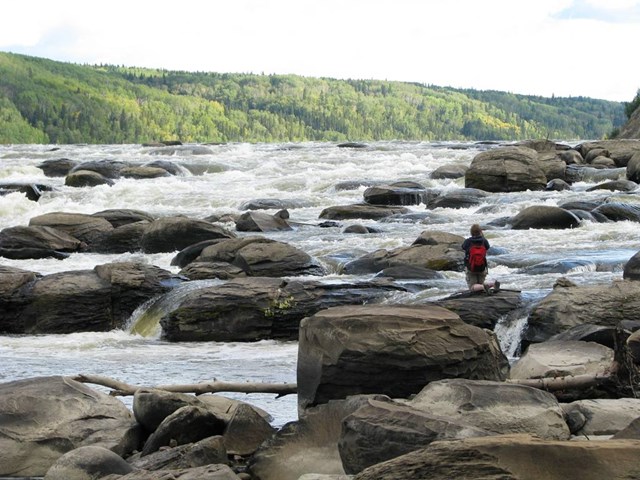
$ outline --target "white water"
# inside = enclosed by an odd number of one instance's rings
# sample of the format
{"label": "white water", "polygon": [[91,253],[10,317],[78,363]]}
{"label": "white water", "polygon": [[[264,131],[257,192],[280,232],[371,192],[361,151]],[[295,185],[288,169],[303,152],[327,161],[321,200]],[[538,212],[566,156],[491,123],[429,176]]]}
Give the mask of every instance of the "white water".
{"label": "white water", "polygon": [[[92,213],[111,208],[134,208],[159,216],[179,214],[201,219],[213,214],[238,213],[244,201],[268,198],[295,201],[299,208],[289,208],[291,221],[314,225],[320,222],[319,215],[325,207],[362,202],[363,187],[356,190],[337,190],[334,185],[347,180],[415,181],[428,188],[451,189],[464,187],[463,180],[431,180],[430,175],[437,167],[450,163],[468,165],[479,150],[458,145],[403,142],[379,142],[366,149],[344,149],[328,143],[280,144],[233,144],[208,147],[210,154],[194,155],[187,150],[158,155],[158,149],[134,145],[74,146],[54,147],[31,145],[0,146],[0,182],[36,182],[54,185],[54,191],[45,193],[37,203],[18,193],[0,196],[0,228],[27,224],[32,217],[54,211]],[[186,343],[172,344],[119,331],[90,334],[0,337],[0,382],[42,375],[86,373],[111,376],[128,383],[141,384],[189,383],[217,378],[227,381],[253,380],[295,382],[296,343],[264,342],[253,344]],[[484,231],[491,244],[506,252],[491,259],[490,277],[500,278],[503,288],[513,288],[538,297],[548,291],[558,277],[565,276],[577,283],[606,284],[621,275],[623,265],[638,249],[638,223],[624,222],[600,224],[588,222],[573,230],[517,231],[490,228]],[[331,272],[330,278],[339,279],[339,264],[379,248],[389,249],[410,245],[423,230],[439,230],[466,236],[471,223],[486,223],[501,217],[514,215],[525,207],[536,204],[556,205],[571,200],[601,199],[611,192],[585,192],[594,182],[577,183],[571,192],[525,192],[491,195],[486,199],[492,213],[477,215],[478,208],[433,210],[431,224],[417,221],[378,222],[366,220],[341,222],[342,227],[357,223],[381,228],[382,234],[358,235],[341,233],[342,228],[298,227],[291,232],[278,232],[268,236],[293,244],[320,260]],[[147,180],[119,179],[115,185],[90,188],[65,187],[63,178],[47,179],[37,165],[45,160],[65,157],[79,161],[109,159],[138,163],[161,159],[176,162],[195,174]],[[0,257],[0,263],[45,274],[82,269],[114,261],[144,261],[177,273],[178,269],[169,265],[175,253],[148,255],[132,253],[114,255],[76,254],[64,260],[11,260]],[[465,288],[463,273],[446,271],[446,279],[434,282],[432,289],[393,296],[393,302],[421,303]],[[239,397],[269,410],[278,425],[296,417],[295,396],[275,400],[273,395],[253,395]],[[582,265],[566,273],[524,274],[520,268],[560,260],[580,261]],[[414,213],[425,213],[424,205],[409,207]],[[499,334],[514,335],[509,327]]]}

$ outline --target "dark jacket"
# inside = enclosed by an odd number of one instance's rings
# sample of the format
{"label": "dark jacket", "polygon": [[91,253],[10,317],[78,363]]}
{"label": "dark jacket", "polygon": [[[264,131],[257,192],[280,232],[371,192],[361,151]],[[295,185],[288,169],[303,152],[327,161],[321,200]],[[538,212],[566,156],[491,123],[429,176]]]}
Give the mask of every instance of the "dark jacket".
{"label": "dark jacket", "polygon": [[480,236],[473,236],[466,239],[464,241],[462,244],[462,248],[465,252],[464,262],[465,268],[469,268],[469,250],[472,244],[483,244],[488,251],[490,247],[489,241],[482,235]]}

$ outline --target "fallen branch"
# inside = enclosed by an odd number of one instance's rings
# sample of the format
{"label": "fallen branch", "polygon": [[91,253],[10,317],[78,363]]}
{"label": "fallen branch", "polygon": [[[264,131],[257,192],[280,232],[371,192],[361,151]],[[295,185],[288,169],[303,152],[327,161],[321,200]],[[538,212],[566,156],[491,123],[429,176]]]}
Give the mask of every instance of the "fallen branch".
{"label": "fallen branch", "polygon": [[193,393],[197,395],[208,393],[229,392],[252,393],[270,393],[277,394],[278,397],[290,394],[295,394],[297,391],[297,384],[291,383],[276,384],[253,382],[238,383],[218,381],[214,379],[213,381],[194,384],[178,385],[142,386],[131,385],[112,378],[98,375],[91,375],[79,374],[69,378],[82,383],[89,383],[103,386],[113,390],[109,393],[112,396],[127,396],[134,395],[137,390],[144,389],[154,389],[180,393]]}
{"label": "fallen branch", "polygon": [[612,375],[598,374],[593,375],[585,374],[584,375],[531,379],[510,379],[506,381],[509,383],[518,384],[544,390],[551,392],[563,390],[580,390],[598,386],[613,381]]}

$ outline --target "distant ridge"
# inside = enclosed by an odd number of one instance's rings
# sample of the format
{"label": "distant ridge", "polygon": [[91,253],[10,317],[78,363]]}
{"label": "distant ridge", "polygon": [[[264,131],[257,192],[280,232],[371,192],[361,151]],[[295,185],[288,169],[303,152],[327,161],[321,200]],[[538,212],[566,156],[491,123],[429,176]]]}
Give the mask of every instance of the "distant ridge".
{"label": "distant ridge", "polygon": [[188,142],[263,142],[417,140],[422,141],[455,140],[465,141],[540,138],[572,140],[602,138],[622,127],[626,120],[623,103],[580,97],[561,98],[518,95],[506,92],[457,89],[412,83],[374,80],[341,80],[284,75],[263,75],[172,71],[104,65],[93,66],[72,64],[15,54],[0,52],[0,143],[141,143],[172,139]]}

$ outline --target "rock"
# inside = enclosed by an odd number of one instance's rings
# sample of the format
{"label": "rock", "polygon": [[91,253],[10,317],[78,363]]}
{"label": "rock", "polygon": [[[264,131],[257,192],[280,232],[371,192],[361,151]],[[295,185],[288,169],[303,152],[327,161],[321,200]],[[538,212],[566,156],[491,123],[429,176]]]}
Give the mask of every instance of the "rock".
{"label": "rock", "polygon": [[272,209],[277,210],[299,208],[309,206],[307,201],[296,199],[280,199],[264,198],[262,199],[255,199],[244,202],[238,206],[239,210],[267,210]]}
{"label": "rock", "polygon": [[153,221],[147,228],[141,239],[141,247],[145,253],[154,253],[169,252],[177,250],[181,250],[189,246],[205,240],[235,238],[235,234],[217,225],[201,220],[190,219],[185,217],[165,217]]}
{"label": "rock", "polygon": [[511,220],[512,228],[518,230],[524,230],[533,228],[538,229],[566,229],[575,228],[580,225],[580,220],[571,212],[558,207],[545,205],[536,205],[525,208],[521,211]]}
{"label": "rock", "polygon": [[343,400],[335,400],[302,412],[298,421],[290,422],[285,425],[273,436],[262,445],[249,461],[249,471],[262,480],[298,480],[308,474],[317,474],[341,476],[345,474],[337,444],[341,434],[343,419],[366,403],[369,398],[388,398],[381,396],[366,396],[353,396]]}
{"label": "rock", "polygon": [[135,223],[131,223],[117,227],[106,233],[99,242],[93,245],[92,249],[99,253],[119,253],[136,252],[141,250],[141,244],[142,238],[150,224],[148,221],[140,221]]}
{"label": "rock", "polygon": [[517,310],[523,306],[521,297],[519,292],[507,291],[501,291],[488,297],[483,291],[480,295],[475,292],[464,291],[430,303],[447,309],[457,314],[466,323],[482,328],[493,330],[500,319],[508,314]]}
{"label": "rock", "polygon": [[578,150],[571,149],[559,153],[560,159],[564,161],[566,165],[579,165],[585,163],[584,159]]}
{"label": "rock", "polygon": [[[622,274],[622,278],[626,280],[640,280],[640,252],[638,252],[628,260],[624,267],[624,270]],[[0,232],[0,236],[3,234]]]}
{"label": "rock", "polygon": [[538,153],[534,150],[524,147],[504,147],[481,152],[473,159],[470,166],[465,175],[465,187],[478,189],[490,192],[508,192],[532,190],[543,190],[548,180],[544,172],[537,161]]}
{"label": "rock", "polygon": [[359,149],[368,148],[368,145],[364,144],[365,143],[351,142],[345,142],[337,145],[338,148],[350,148]]}
{"label": "rock", "polygon": [[547,183],[545,190],[550,191],[566,191],[571,190],[571,186],[564,180],[556,178],[554,178]]}
{"label": "rock", "polygon": [[467,208],[480,205],[485,201],[488,194],[482,190],[471,188],[463,188],[465,189],[446,190],[440,193],[436,196],[428,199],[426,203],[428,209],[445,208]]}
{"label": "rock", "polygon": [[142,457],[154,452],[164,446],[168,446],[173,440],[178,445],[182,445],[195,442],[216,435],[221,435],[224,431],[225,423],[214,414],[206,409],[196,406],[185,406],[180,408],[165,418],[162,422],[146,441],[141,452]]}
{"label": "rock", "polygon": [[225,239],[210,239],[212,240],[207,240],[190,245],[179,252],[171,261],[171,266],[178,266],[182,268],[195,261],[197,257],[201,254],[202,250],[207,247],[219,243]]}
{"label": "rock", "polygon": [[360,180],[350,180],[339,182],[333,186],[335,191],[356,190],[362,187],[366,188],[372,186],[383,185],[387,182],[380,181],[378,180],[362,179]]}
{"label": "rock", "polygon": [[447,164],[437,168],[431,173],[430,178],[435,179],[455,179],[464,177],[468,168],[467,166],[458,164]]}
{"label": "rock", "polygon": [[121,170],[120,175],[125,178],[140,179],[151,179],[172,176],[169,172],[162,168],[153,167],[147,166],[129,166],[131,167],[126,167]]}
{"label": "rock", "polygon": [[446,418],[459,424],[465,424],[493,434],[525,433],[546,439],[567,440],[571,434],[563,416],[563,411],[555,396],[542,390],[521,385],[483,380],[453,379],[446,379],[429,383],[421,392],[407,402],[411,407],[440,418]]}
{"label": "rock", "polygon": [[607,156],[614,160],[615,164],[619,167],[626,167],[629,161],[636,152],[640,151],[640,141],[634,140],[621,139],[619,140],[607,140],[591,142],[587,142],[577,146],[576,149],[586,158],[590,151],[594,150],[598,153],[602,153],[601,150],[606,150],[609,154]]}
{"label": "rock", "polygon": [[57,159],[46,160],[39,164],[37,167],[43,170],[44,175],[48,177],[65,177],[69,173],[71,169],[78,165],[79,162],[65,158],[61,158]]}
{"label": "rock", "polygon": [[610,369],[613,361],[613,350],[597,343],[576,341],[548,341],[543,343],[530,345],[524,354],[511,366],[510,379],[527,379],[561,377],[581,375],[603,375]]}
{"label": "rock", "polygon": [[229,463],[223,437],[221,436],[211,436],[197,442],[178,446],[171,448],[165,448],[147,455],[128,459],[129,463],[137,470],[157,471],[166,469],[174,471],[184,469],[189,469],[206,466],[213,464],[220,465],[225,465]]}
{"label": "rock", "polygon": [[150,222],[154,221],[155,219],[151,214],[139,210],[131,209],[108,209],[92,214],[92,216],[106,219],[111,225],[115,228],[143,221]]}
{"label": "rock", "polygon": [[322,275],[326,272],[314,259],[301,250],[288,244],[263,237],[251,236],[218,242],[204,248],[196,259],[197,262],[226,262],[242,269],[247,276],[276,277],[307,275]]}
{"label": "rock", "polygon": [[378,186],[373,186],[366,189],[363,194],[364,200],[367,204],[374,205],[418,205],[424,201],[425,188],[422,185],[416,184],[405,185],[400,183]]}
{"label": "rock", "polygon": [[154,161],[144,163],[143,167],[148,168],[159,169],[163,170],[169,174],[175,176],[183,176],[188,173],[187,169],[176,163],[166,160],[152,160]]}
{"label": "rock", "polygon": [[246,232],[262,232],[285,231],[293,230],[286,220],[276,215],[271,215],[260,212],[246,212],[239,217],[236,221],[236,230]]}
{"label": "rock", "polygon": [[173,274],[156,266],[138,262],[116,262],[96,266],[94,270],[99,277],[110,284],[111,312],[113,324],[120,326],[125,324],[135,310],[146,301],[172,289],[176,282],[180,282]]}
{"label": "rock", "polygon": [[402,247],[389,251],[381,249],[365,255],[346,264],[343,269],[345,274],[353,274],[376,273],[391,267],[407,266],[418,267],[439,271],[446,270],[461,271],[463,267],[464,254],[461,248],[463,237],[454,236],[450,237],[440,236],[442,237],[418,238],[410,247]]}
{"label": "rock", "polygon": [[623,430],[634,420],[640,417],[640,399],[632,398],[622,398],[618,399],[596,399],[580,400],[561,405],[571,428],[571,433],[578,436],[613,435]]}
{"label": "rock", "polygon": [[610,203],[606,203],[595,208],[592,212],[603,215],[611,221],[627,221],[640,222],[640,207],[635,205],[616,202],[612,202]]}
{"label": "rock", "polygon": [[605,326],[590,324],[580,324],[551,337],[548,341],[572,341],[593,342],[607,347],[611,349],[615,349],[615,338],[616,326]]}
{"label": "rock", "polygon": [[65,179],[65,185],[72,187],[92,187],[102,185],[113,185],[114,181],[96,172],[87,170],[77,170],[67,175]]}
{"label": "rock", "polygon": [[184,406],[204,406],[196,396],[186,394],[154,389],[140,389],[135,392],[133,400],[133,412],[136,419],[147,431],[152,432],[156,430],[165,418]]}
{"label": "rock", "polygon": [[241,268],[225,262],[202,262],[196,261],[190,263],[182,269],[178,274],[192,280],[218,279],[225,280],[244,277],[247,276],[246,272]]}
{"label": "rock", "polygon": [[16,268],[0,265],[0,311],[2,311],[2,316],[0,316],[0,332],[7,334],[16,334],[23,333],[24,329],[20,319],[20,315],[27,301],[21,293],[22,289],[28,289],[30,284],[36,281],[38,277],[36,273]]}
{"label": "rock", "polygon": [[412,279],[419,280],[439,280],[445,278],[443,274],[434,270],[429,269],[417,266],[403,265],[391,267],[382,270],[375,276],[380,277],[386,277],[395,279],[406,280]]}
{"label": "rock", "polygon": [[39,226],[50,227],[62,231],[75,238],[87,244],[90,250],[95,245],[100,243],[105,235],[113,230],[113,226],[106,219],[90,215],[75,213],[57,212],[53,212],[34,217],[30,219],[29,226]]}
{"label": "rock", "polygon": [[603,183],[587,189],[588,192],[600,190],[618,191],[629,192],[633,191],[638,188],[638,183],[628,180],[619,180],[615,181],[611,181]]}
{"label": "rock", "polygon": [[539,152],[537,159],[537,163],[544,173],[547,181],[554,179],[559,179],[566,180],[566,164],[554,149],[554,151],[544,152]]}
{"label": "rock", "polygon": [[94,160],[83,162],[71,169],[70,174],[76,173],[80,171],[89,171],[94,172],[108,179],[117,179],[120,177],[120,173],[122,169],[128,166],[126,163],[113,160]]}
{"label": "rock", "polygon": [[275,433],[275,429],[271,426],[267,420],[260,415],[252,408],[247,405],[238,405],[230,419],[227,423],[224,433],[224,444],[229,454],[236,455],[245,456],[253,454],[263,443]]}
{"label": "rock", "polygon": [[402,398],[418,392],[429,382],[445,378],[464,378],[502,380],[506,374],[508,364],[493,335],[484,330],[466,324],[455,314],[438,306],[413,306],[363,305],[337,307],[323,310],[303,320],[300,325],[298,365],[298,402],[301,409],[356,394],[377,393]]}
{"label": "rock", "polygon": [[640,330],[637,330],[628,337],[626,341],[626,345],[628,349],[628,353],[629,353],[632,359],[634,364],[640,364]]}
{"label": "rock", "polygon": [[385,206],[361,204],[355,204],[353,205],[335,206],[326,208],[322,210],[319,216],[320,219],[337,220],[362,219],[369,219],[376,220],[396,214],[410,213],[407,208],[399,206]]}
{"label": "rock", "polygon": [[342,233],[353,234],[363,234],[376,233],[380,233],[380,231],[376,229],[359,224],[355,225],[351,225],[343,229]]}
{"label": "rock", "polygon": [[83,446],[104,447],[121,456],[129,454],[138,446],[141,432],[126,406],[119,400],[97,391],[66,377],[56,376],[32,378],[0,384],[0,411],[2,415],[0,426],[0,476],[41,477],[65,453]]}
{"label": "rock", "polygon": [[46,480],[91,480],[103,477],[110,474],[121,475],[125,475],[133,471],[132,466],[127,463],[124,459],[115,453],[103,447],[95,446],[84,446],[70,451],[58,459],[49,469],[44,478]]}
{"label": "rock", "polygon": [[297,340],[300,320],[330,306],[349,304],[360,304],[378,299],[392,291],[396,291],[400,288],[390,283],[369,282],[337,284],[333,283],[286,281],[276,278],[259,277],[234,279],[220,285],[202,288],[187,293],[172,311],[167,312],[160,320],[163,338],[169,341],[255,341],[265,339]]}
{"label": "rock", "polygon": [[24,193],[28,199],[32,201],[38,201],[44,191],[51,191],[54,189],[49,185],[30,183],[0,183],[0,196],[16,192]]}
{"label": "rock", "polygon": [[99,480],[204,480],[247,480],[242,473],[237,476],[229,466],[220,464],[213,464],[200,467],[180,469],[176,470],[159,470],[150,472],[145,470],[135,471],[126,475],[120,476],[109,475]]}
{"label": "rock", "polygon": [[436,480],[469,479],[477,480],[518,479],[566,480],[571,477],[583,480],[622,479],[635,477],[637,470],[637,458],[640,453],[640,442],[617,440],[578,442],[543,440],[526,435],[501,435],[488,437],[478,437],[459,440],[433,442],[427,447],[370,467],[354,476],[352,480],[394,480],[423,479]]}
{"label": "rock", "polygon": [[13,259],[28,259],[51,258],[64,259],[71,253],[86,249],[86,244],[78,239],[58,229],[44,226],[17,226],[6,228],[0,231],[0,256]]}
{"label": "rock", "polygon": [[581,324],[591,324],[607,326],[614,326],[625,320],[634,320],[640,317],[640,283],[632,281],[615,281],[607,285],[583,285],[564,288],[556,288],[536,305],[529,316],[527,329],[522,339],[527,342],[542,342],[559,333]]}
{"label": "rock", "polygon": [[344,469],[347,474],[355,474],[368,467],[422,448],[437,440],[449,440],[488,435],[489,433],[451,418],[439,417],[428,412],[415,409],[410,406],[389,401],[371,400],[366,404],[344,419],[342,431],[338,446]]}
{"label": "rock", "polygon": [[636,183],[640,183],[640,151],[633,154],[628,163],[626,169],[626,177],[627,179]]}
{"label": "rock", "polygon": [[616,164],[614,160],[606,156],[598,156],[589,162],[592,167],[599,168],[611,169],[616,168]]}

